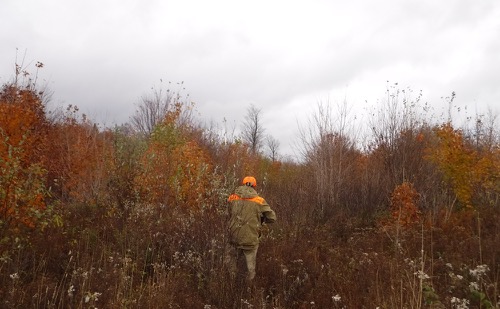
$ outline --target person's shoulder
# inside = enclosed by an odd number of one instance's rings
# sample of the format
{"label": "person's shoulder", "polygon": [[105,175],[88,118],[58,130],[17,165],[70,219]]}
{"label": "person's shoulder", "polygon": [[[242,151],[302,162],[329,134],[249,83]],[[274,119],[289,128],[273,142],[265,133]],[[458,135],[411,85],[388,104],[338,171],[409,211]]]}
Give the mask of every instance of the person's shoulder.
{"label": "person's shoulder", "polygon": [[228,201],[230,202],[232,201],[239,200],[242,198],[237,194],[232,194],[228,197]]}
{"label": "person's shoulder", "polygon": [[264,206],[268,205],[265,199],[259,195],[257,195],[255,196],[250,199],[251,201],[256,203],[262,206]]}

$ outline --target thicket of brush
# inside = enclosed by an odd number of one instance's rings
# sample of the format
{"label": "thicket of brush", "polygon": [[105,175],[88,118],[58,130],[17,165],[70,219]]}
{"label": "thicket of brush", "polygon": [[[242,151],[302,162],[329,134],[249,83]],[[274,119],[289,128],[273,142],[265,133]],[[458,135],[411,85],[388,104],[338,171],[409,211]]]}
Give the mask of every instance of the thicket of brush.
{"label": "thicket of brush", "polygon": [[[309,127],[301,131],[303,161],[294,161],[264,154],[257,142],[219,134],[216,129],[200,126],[189,114],[190,107],[177,95],[143,100],[143,112],[158,103],[164,107],[161,118],[148,129],[138,112],[131,126],[101,128],[71,106],[66,111],[46,113],[43,94],[31,82],[4,84],[0,95],[0,308],[13,308],[495,308],[499,307],[500,243],[500,149],[498,128],[492,118],[479,116],[472,120],[473,128],[455,128],[450,121],[431,121],[416,112],[420,99],[408,100],[407,94],[394,88],[388,89],[387,101],[370,124],[375,138],[363,147],[347,127],[347,114],[320,105]],[[254,175],[259,182],[258,189],[276,212],[279,220],[265,231],[259,248],[255,286],[251,288],[230,281],[223,263],[227,199],[244,175]],[[249,116],[259,116],[259,111],[249,108]]]}

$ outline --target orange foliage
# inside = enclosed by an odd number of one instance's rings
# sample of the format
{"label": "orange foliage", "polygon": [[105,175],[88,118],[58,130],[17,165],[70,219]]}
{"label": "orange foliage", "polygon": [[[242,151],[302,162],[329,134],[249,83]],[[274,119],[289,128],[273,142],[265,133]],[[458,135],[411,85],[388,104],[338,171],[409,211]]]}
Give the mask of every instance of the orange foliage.
{"label": "orange foliage", "polygon": [[467,207],[472,207],[474,195],[480,190],[498,190],[498,182],[500,173],[499,154],[498,148],[488,152],[480,153],[474,149],[464,141],[463,133],[459,130],[455,130],[450,123],[441,126],[435,130],[437,138],[436,145],[428,149],[428,159],[435,163],[443,174],[444,179],[450,183],[458,201]]}
{"label": "orange foliage", "polygon": [[423,142],[425,139],[425,135],[421,132],[417,134],[416,139],[418,142]]}
{"label": "orange foliage", "polygon": [[391,210],[391,214],[393,219],[398,225],[403,226],[408,226],[420,221],[420,212],[416,204],[419,196],[417,192],[414,188],[412,184],[408,182],[403,182],[402,184],[397,186],[394,190],[391,196],[390,204]]}
{"label": "orange foliage", "polygon": [[182,143],[173,148],[157,143],[151,143],[142,160],[143,171],[136,177],[135,182],[141,196],[146,201],[163,204],[182,204],[191,207],[195,207],[205,195],[209,184],[212,168],[209,162],[209,158],[199,146],[193,141]]}
{"label": "orange foliage", "polygon": [[45,178],[46,172],[43,166],[47,142],[47,132],[48,126],[43,105],[38,95],[28,88],[20,88],[15,85],[5,85],[0,93],[0,216],[2,221],[7,223],[11,228],[20,224],[30,227],[35,227],[37,213],[46,207],[44,199],[47,193],[45,189]]}
{"label": "orange foliage", "polygon": [[176,168],[173,177],[171,177],[171,183],[175,189],[175,194],[177,201],[181,201],[188,206],[194,207],[200,203],[207,195],[206,188],[210,188],[210,181],[212,172],[212,168],[209,157],[206,154],[195,142],[190,141],[175,149],[172,153],[171,162]]}
{"label": "orange foliage", "polygon": [[5,143],[0,144],[0,152],[4,158],[9,146],[17,147],[22,145],[23,153],[22,161],[24,165],[29,165],[30,163],[42,161],[47,139],[46,140],[48,126],[44,111],[44,107],[39,97],[33,91],[26,89],[21,89],[16,86],[12,85],[10,86],[5,86],[0,93],[0,133],[3,139],[8,138]]}
{"label": "orange foliage", "polygon": [[227,162],[234,166],[236,175],[251,175],[255,174],[258,168],[258,164],[259,160],[258,156],[252,155],[248,146],[248,145],[239,142],[228,144],[227,155]]}
{"label": "orange foliage", "polygon": [[141,159],[142,170],[135,179],[136,187],[141,198],[148,202],[166,205],[180,205],[192,208],[197,208],[208,194],[207,191],[210,186],[212,174],[212,165],[209,156],[199,145],[196,141],[189,139],[189,130],[177,123],[181,113],[182,105],[176,105],[175,110],[168,112],[162,124],[158,125],[151,136],[148,147]]}
{"label": "orange foliage", "polygon": [[55,182],[51,185],[59,196],[64,199],[71,199],[74,201],[96,203],[103,196],[103,192],[106,188],[106,180],[112,167],[113,161],[113,151],[111,139],[107,137],[107,133],[101,133],[95,124],[92,123],[83,115],[80,121],[77,116],[78,108],[69,105],[68,112],[60,123],[54,125],[50,138],[54,142],[51,144],[50,153],[51,160],[49,165],[50,179]]}

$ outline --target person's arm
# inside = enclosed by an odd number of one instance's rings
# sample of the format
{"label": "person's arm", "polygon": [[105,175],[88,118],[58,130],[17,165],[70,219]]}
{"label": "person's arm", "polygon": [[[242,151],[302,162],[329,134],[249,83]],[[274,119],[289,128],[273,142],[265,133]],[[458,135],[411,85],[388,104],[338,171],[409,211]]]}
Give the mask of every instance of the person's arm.
{"label": "person's arm", "polygon": [[262,219],[261,222],[264,223],[274,223],[276,220],[276,215],[275,213],[265,201],[264,201],[262,205],[261,206]]}
{"label": "person's arm", "polygon": [[266,223],[274,223],[276,220],[276,215],[274,211],[272,210],[264,212],[263,213],[263,222]]}

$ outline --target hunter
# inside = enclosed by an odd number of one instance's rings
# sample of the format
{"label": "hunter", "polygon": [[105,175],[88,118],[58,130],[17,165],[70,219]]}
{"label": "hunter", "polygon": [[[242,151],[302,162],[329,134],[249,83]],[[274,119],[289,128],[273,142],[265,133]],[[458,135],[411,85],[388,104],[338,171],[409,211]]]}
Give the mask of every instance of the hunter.
{"label": "hunter", "polygon": [[256,274],[256,259],[259,242],[263,225],[276,222],[276,214],[262,197],[259,196],[255,189],[257,185],[256,179],[252,176],[248,176],[243,179],[241,186],[237,187],[234,193],[230,195],[228,199],[229,205],[229,222],[228,226],[229,240],[229,245],[226,252],[226,259],[230,273],[235,278],[237,273],[244,273],[240,267],[243,257],[246,263],[246,269],[247,281],[251,284]]}

